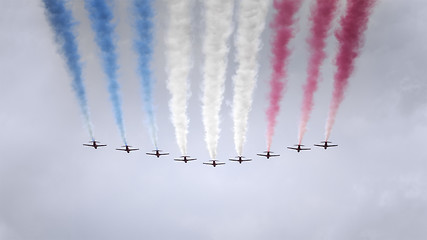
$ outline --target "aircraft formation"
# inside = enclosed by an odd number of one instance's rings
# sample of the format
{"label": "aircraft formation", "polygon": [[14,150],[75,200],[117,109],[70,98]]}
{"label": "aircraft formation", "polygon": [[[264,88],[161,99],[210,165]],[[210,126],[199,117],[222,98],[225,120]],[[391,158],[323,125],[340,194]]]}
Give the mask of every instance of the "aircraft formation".
{"label": "aircraft formation", "polygon": [[[159,149],[155,149],[150,152],[146,152],[146,155],[158,157],[169,155],[169,153]],[[83,146],[90,147],[97,149],[101,147],[106,147],[106,144],[100,144],[99,141],[92,140],[88,143],[84,143]],[[252,159],[241,156],[237,156],[233,158],[229,158],[229,161],[237,162],[240,164],[247,162],[252,161]],[[319,147],[326,149],[332,147],[336,147],[339,145],[333,144],[329,141],[322,141],[321,144],[314,144],[314,146]],[[271,151],[265,151],[256,155],[269,159],[272,157],[277,157],[281,156]],[[303,146],[305,145],[298,144],[291,147],[286,147],[291,150],[296,150],[297,152],[304,151],[308,151],[312,149]],[[187,155],[184,155],[178,158],[174,158],[174,161],[180,161],[186,163],[192,161],[197,160],[197,158],[193,158]],[[124,151],[128,153],[140,150],[137,148],[131,148],[133,146],[125,145],[120,148],[115,149],[118,151]],[[225,162],[222,162],[216,159],[212,159],[207,162],[202,163],[206,165],[210,165],[214,167],[225,164]]]}
{"label": "aircraft formation", "polygon": [[[187,111],[191,86],[190,75],[193,65],[194,40],[192,30],[203,28],[200,54],[203,60],[201,65],[202,83],[201,111],[207,149],[211,160],[205,164],[214,166],[223,165],[217,158],[217,149],[220,136],[221,108],[224,98],[230,49],[234,49],[235,72],[232,73],[233,89],[232,113],[234,142],[237,157],[229,159],[240,163],[252,160],[243,157],[243,150],[249,123],[249,115],[254,98],[260,64],[258,54],[263,44],[261,36],[266,25],[270,27],[270,59],[268,67],[271,71],[268,81],[269,89],[267,106],[265,112],[267,126],[266,133],[267,151],[257,155],[268,159],[279,155],[269,151],[276,129],[282,99],[286,91],[292,50],[290,43],[297,33],[300,9],[304,0],[274,0],[270,1],[256,0],[235,1],[229,0],[209,0],[199,1],[203,8],[202,21],[193,21],[194,0],[173,0],[160,2],[165,6],[161,16],[157,14],[153,1],[139,0],[126,1],[84,0],[84,7],[93,32],[99,58],[105,77],[113,114],[123,145],[115,150],[129,152],[140,150],[127,144],[125,123],[121,101],[119,78],[119,53],[117,43],[116,19],[113,4],[129,4],[129,18],[133,30],[132,41],[134,46],[133,50],[138,58],[136,69],[140,80],[143,110],[146,118],[146,130],[156,150],[146,154],[158,157],[169,154],[157,149],[159,139],[155,114],[153,91],[155,81],[152,64],[155,41],[156,17],[167,16],[162,33],[163,45],[161,51],[165,58],[166,86],[169,93],[169,112],[181,157],[173,160],[186,162],[196,160],[187,155],[187,142],[190,118]],[[305,84],[303,86],[300,122],[298,128],[298,144],[287,148],[298,152],[312,150],[302,144],[315,101],[314,95],[320,83],[321,69],[327,56],[327,40],[332,31],[337,43],[337,49],[334,64],[333,89],[325,126],[325,141],[313,146],[325,148],[338,146],[328,142],[350,78],[355,68],[355,60],[363,48],[364,36],[372,10],[378,0],[347,0],[344,8],[340,11],[340,0],[313,0],[310,7],[308,33],[305,42],[308,54]],[[72,1],[60,0],[43,0],[46,17],[55,36],[55,40],[68,68],[72,81],[72,85],[91,141],[83,145],[97,149],[106,145],[96,141],[90,114],[84,81],[84,70],[79,51],[78,36],[75,32],[76,22],[73,16]],[[230,39],[234,33],[234,48],[230,48]],[[268,18],[269,8],[273,8],[273,17]],[[339,17],[337,27],[332,23]]]}

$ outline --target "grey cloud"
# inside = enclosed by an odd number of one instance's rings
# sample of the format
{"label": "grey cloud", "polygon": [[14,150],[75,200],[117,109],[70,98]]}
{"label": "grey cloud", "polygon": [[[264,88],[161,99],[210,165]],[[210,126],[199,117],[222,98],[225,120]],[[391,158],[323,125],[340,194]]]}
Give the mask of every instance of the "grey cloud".
{"label": "grey cloud", "polygon": [[[88,93],[97,138],[110,146],[96,151],[81,146],[87,139],[63,60],[57,51],[40,1],[9,1],[3,2],[0,12],[0,83],[0,238],[16,240],[85,239],[374,239],[425,239],[427,233],[424,226],[427,221],[426,162],[425,140],[427,135],[425,67],[427,53],[425,28],[427,4],[424,0],[405,1],[401,0],[380,1],[374,11],[366,36],[366,41],[330,139],[339,144],[338,148],[329,150],[317,149],[301,154],[284,149],[296,141],[302,91],[307,58],[305,46],[307,1],[301,14],[300,29],[294,42],[294,52],[289,65],[289,85],[284,99],[272,150],[281,154],[281,158],[266,160],[254,156],[265,148],[265,117],[270,69],[269,28],[263,34],[263,47],[260,52],[260,69],[244,154],[255,159],[246,165],[228,163],[222,168],[210,168],[200,163],[209,157],[204,141],[200,99],[202,82],[200,34],[202,27],[199,2],[194,10],[194,65],[191,73],[192,93],[189,103],[190,128],[188,151],[199,160],[185,165],[170,160],[179,154],[169,116],[163,44],[166,1],[156,1],[156,39],[153,69],[157,81],[155,88],[160,147],[171,152],[170,158],[150,159],[144,153],[152,148],[144,123],[139,83],[136,73],[136,58],[131,45],[132,32],[127,14],[128,1],[116,1],[117,26],[124,113],[130,143],[144,150],[133,154],[124,154],[114,150],[120,143],[109,102],[104,79],[83,1],[72,1],[73,12],[80,23],[78,29]],[[334,42],[332,36],[329,40],[328,58],[322,69],[322,81],[315,97],[316,102],[305,140],[306,145],[322,140],[326,115],[332,89]],[[223,105],[218,157],[225,161],[234,154],[230,108]],[[224,102],[231,101],[231,77],[236,67],[229,61]]]}

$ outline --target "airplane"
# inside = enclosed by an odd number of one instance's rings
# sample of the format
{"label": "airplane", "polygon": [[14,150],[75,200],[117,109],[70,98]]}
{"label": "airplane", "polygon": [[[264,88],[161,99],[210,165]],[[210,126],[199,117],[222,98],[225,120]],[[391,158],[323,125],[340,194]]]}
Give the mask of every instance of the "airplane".
{"label": "airplane", "polygon": [[180,157],[182,158],[176,158],[173,160],[178,161],[183,161],[185,163],[189,162],[187,161],[192,161],[197,159],[195,158],[190,158],[190,156],[183,155],[183,156]]}
{"label": "airplane", "polygon": [[330,144],[332,145],[327,144],[332,142],[327,141],[323,141],[320,143],[324,143],[322,144],[314,144],[314,146],[323,147],[325,149],[327,149],[329,147],[335,147],[339,145],[334,145]]}
{"label": "airplane", "polygon": [[281,155],[277,154],[273,154],[273,152],[269,151],[265,151],[262,153],[257,154],[258,156],[262,156],[267,158],[268,159],[271,157],[276,157]]}
{"label": "airplane", "polygon": [[103,147],[108,145],[101,144],[97,144],[101,142],[93,140],[88,142],[92,143],[90,144],[82,144],[85,146],[94,147],[92,148],[97,149],[99,147]]}
{"label": "airplane", "polygon": [[303,150],[311,150],[311,148],[303,148],[301,147],[305,145],[298,144],[294,146],[297,146],[295,147],[287,147],[288,149],[297,150],[295,151],[299,152]]}
{"label": "airplane", "polygon": [[121,151],[127,151],[125,152],[130,153],[132,151],[140,150],[137,148],[130,148],[133,146],[124,145],[126,146],[122,146],[122,148],[115,149]]}
{"label": "airplane", "polygon": [[231,158],[228,160],[232,161],[236,161],[240,163],[240,164],[245,161],[252,161],[252,159],[246,159],[245,157],[241,156],[236,156],[235,158]]}
{"label": "airplane", "polygon": [[205,162],[202,164],[211,165],[214,167],[216,167],[218,165],[223,165],[226,163],[220,162],[217,160],[209,160],[209,162]]}
{"label": "airplane", "polygon": [[151,151],[153,152],[149,152],[145,153],[148,155],[152,155],[157,157],[158,158],[163,155],[168,155],[170,154],[166,152],[162,152],[162,150],[156,150],[158,149]]}

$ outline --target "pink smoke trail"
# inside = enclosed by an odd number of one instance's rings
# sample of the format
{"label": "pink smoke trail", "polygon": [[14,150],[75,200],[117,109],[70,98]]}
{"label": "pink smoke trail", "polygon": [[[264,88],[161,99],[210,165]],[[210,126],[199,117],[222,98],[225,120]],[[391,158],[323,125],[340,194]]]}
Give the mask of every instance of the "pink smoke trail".
{"label": "pink smoke trail", "polygon": [[310,57],[308,65],[306,83],[303,88],[304,92],[302,107],[302,111],[298,137],[299,144],[301,144],[303,138],[306,131],[307,124],[313,107],[313,98],[318,86],[318,80],[321,66],[326,56],[324,49],[326,46],[326,40],[336,11],[338,0],[317,0],[315,4],[312,6],[310,19],[312,23],[309,36],[307,40],[308,45],[309,43]]}
{"label": "pink smoke trail", "polygon": [[272,63],[273,69],[269,87],[271,87],[269,97],[270,104],[266,112],[268,121],[267,138],[267,147],[269,151],[270,149],[276,123],[276,119],[280,109],[280,101],[282,98],[286,82],[286,74],[285,65],[292,51],[288,48],[288,44],[294,35],[294,30],[292,27],[295,21],[294,17],[301,4],[302,0],[274,0],[274,7],[276,11],[273,21],[270,26],[274,33],[272,45]]}
{"label": "pink smoke trail", "polygon": [[336,62],[337,70],[334,76],[334,89],[329,112],[328,119],[326,124],[325,135],[326,140],[328,140],[335,120],[338,109],[344,97],[344,92],[348,84],[348,80],[354,69],[354,61],[357,57],[363,44],[363,34],[367,27],[371,11],[377,0],[348,0],[345,15],[340,20],[341,28],[336,31],[335,35],[339,43],[339,49],[335,60]]}

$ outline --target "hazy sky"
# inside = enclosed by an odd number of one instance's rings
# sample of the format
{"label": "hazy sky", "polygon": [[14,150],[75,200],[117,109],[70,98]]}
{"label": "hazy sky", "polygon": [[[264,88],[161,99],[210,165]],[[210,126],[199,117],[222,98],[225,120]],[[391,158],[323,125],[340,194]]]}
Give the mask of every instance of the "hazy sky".
{"label": "hazy sky", "polygon": [[[427,126],[427,44],[427,0],[380,0],[373,12],[365,37],[366,42],[359,58],[344,101],[339,112],[331,138],[340,147],[328,150],[318,149],[301,153],[286,150],[286,146],[296,144],[302,92],[308,55],[305,39],[307,35],[310,0],[305,0],[299,16],[297,37],[292,41],[293,54],[289,63],[289,81],[272,147],[281,157],[268,160],[254,156],[265,149],[265,143],[267,97],[270,72],[270,28],[263,32],[263,47],[259,54],[260,70],[244,153],[255,160],[241,165],[226,160],[235,155],[231,116],[232,85],[231,78],[235,70],[233,46],[230,53],[218,151],[218,158],[228,164],[215,168],[201,164],[208,159],[201,114],[202,61],[201,52],[203,25],[200,0],[193,11],[194,66],[191,73],[192,94],[189,103],[190,128],[188,152],[199,160],[186,164],[171,160],[179,154],[168,109],[169,94],[165,84],[164,31],[167,18],[165,14],[167,0],[158,0],[155,4],[155,44],[153,66],[155,81],[155,101],[159,130],[159,147],[170,152],[170,156],[160,159],[148,157],[144,153],[153,149],[146,129],[140,85],[136,69],[136,56],[132,49],[132,32],[128,1],[116,1],[115,16],[120,69],[119,75],[128,143],[143,150],[129,154],[113,150],[121,144],[108,96],[107,87],[87,13],[81,0],[70,1],[74,16],[80,23],[76,29],[83,62],[85,79],[96,138],[109,146],[98,150],[82,147],[88,138],[71,85],[71,79],[46,19],[41,1],[1,0],[0,15],[0,101],[0,239],[15,240],[178,239],[292,239],[296,240],[317,239],[422,240],[427,238],[427,154],[426,146]],[[332,91],[333,61],[337,43],[331,36],[328,42],[328,57],[323,66],[320,87],[315,96],[315,106],[303,143],[309,146],[324,139],[324,127]],[[273,10],[271,6],[267,21],[271,21]]]}

